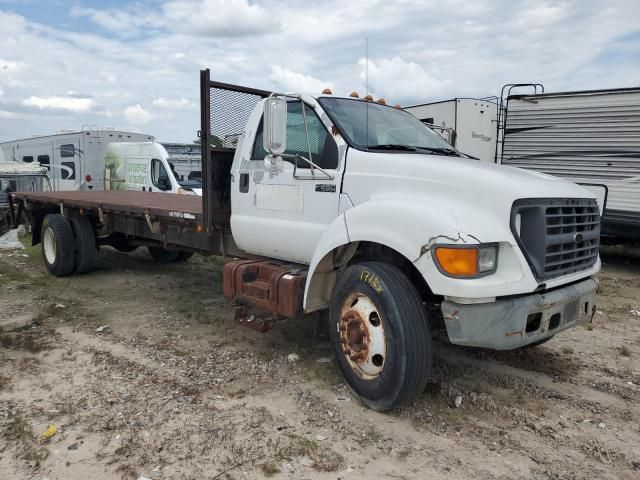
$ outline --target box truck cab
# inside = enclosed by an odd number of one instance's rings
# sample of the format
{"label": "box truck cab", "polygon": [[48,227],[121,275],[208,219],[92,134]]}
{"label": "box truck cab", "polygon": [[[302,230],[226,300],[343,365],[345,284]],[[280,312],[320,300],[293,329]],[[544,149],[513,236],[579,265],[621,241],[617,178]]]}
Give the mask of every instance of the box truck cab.
{"label": "box truck cab", "polygon": [[105,190],[135,190],[153,192],[160,192],[180,194],[191,194],[202,195],[200,182],[179,180],[178,179],[165,148],[157,142],[118,142],[109,145],[105,155]]}

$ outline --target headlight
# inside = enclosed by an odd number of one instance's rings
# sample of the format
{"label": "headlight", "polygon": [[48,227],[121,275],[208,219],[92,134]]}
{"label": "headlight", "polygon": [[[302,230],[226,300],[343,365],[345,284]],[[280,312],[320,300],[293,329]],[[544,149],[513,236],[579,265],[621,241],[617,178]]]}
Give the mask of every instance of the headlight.
{"label": "headlight", "polygon": [[192,190],[181,187],[177,190],[178,195],[179,194],[192,195],[196,195],[196,193]]}
{"label": "headlight", "polygon": [[497,263],[497,257],[498,245],[494,244],[487,244],[485,245],[448,245],[436,246],[433,250],[433,257],[435,262],[441,273],[451,277],[472,278],[488,275],[496,271]]}

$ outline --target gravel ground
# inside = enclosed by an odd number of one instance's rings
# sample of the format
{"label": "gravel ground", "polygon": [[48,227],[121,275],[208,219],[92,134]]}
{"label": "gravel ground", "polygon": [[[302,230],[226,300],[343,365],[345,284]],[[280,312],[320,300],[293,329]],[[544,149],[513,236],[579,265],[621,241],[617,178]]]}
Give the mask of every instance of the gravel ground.
{"label": "gravel ground", "polygon": [[315,340],[313,322],[283,322],[266,335],[238,326],[221,294],[221,259],[194,258],[183,264],[155,265],[143,251],[125,255],[105,247],[99,258],[99,268],[91,274],[64,279],[47,276],[37,247],[20,252],[0,252],[0,469],[2,478],[73,479],[247,479],[454,478],[469,479],[639,479],[640,475],[640,271],[637,260],[607,256],[602,274],[600,302],[593,324],[564,332],[543,346],[511,352],[496,352],[450,346],[443,338],[436,339],[434,376],[423,395],[410,406],[384,415],[368,410],[352,398],[334,365],[329,344]]}

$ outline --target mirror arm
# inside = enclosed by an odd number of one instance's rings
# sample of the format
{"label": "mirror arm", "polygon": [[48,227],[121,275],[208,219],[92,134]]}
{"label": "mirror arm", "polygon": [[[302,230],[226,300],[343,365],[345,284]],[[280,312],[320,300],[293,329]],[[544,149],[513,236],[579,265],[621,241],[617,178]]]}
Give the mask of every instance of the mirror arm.
{"label": "mirror arm", "polygon": [[314,165],[311,159],[313,158],[311,152],[310,146],[310,142],[308,130],[306,112],[305,107],[305,103],[301,98],[300,100],[302,108],[303,120],[305,131],[307,143],[309,159],[309,162],[310,166],[312,175],[315,175],[314,170]]}
{"label": "mirror arm", "polygon": [[297,160],[300,159],[310,165],[312,172],[312,177],[309,178],[315,178],[314,168],[323,173],[328,179],[332,180],[334,177],[323,169],[314,163],[310,160],[298,154],[283,154],[282,157],[285,158],[295,158],[293,176],[297,178]]}

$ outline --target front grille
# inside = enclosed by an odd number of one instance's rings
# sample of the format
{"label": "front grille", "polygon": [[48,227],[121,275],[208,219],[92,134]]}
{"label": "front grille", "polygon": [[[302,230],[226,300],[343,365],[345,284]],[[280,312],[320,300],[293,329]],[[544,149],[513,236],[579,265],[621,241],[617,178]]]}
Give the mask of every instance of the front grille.
{"label": "front grille", "polygon": [[600,232],[600,213],[595,199],[520,199],[513,203],[511,215],[511,229],[538,280],[545,280],[590,268],[597,261]]}

